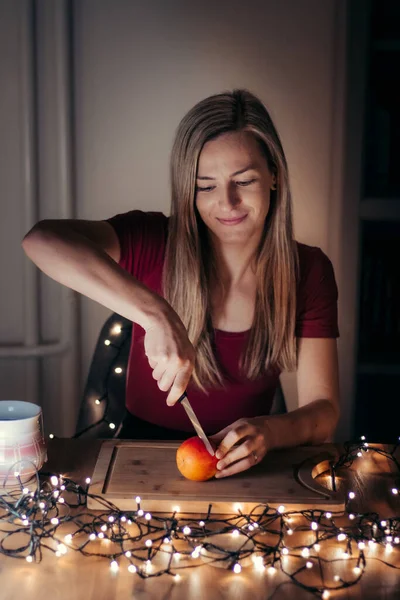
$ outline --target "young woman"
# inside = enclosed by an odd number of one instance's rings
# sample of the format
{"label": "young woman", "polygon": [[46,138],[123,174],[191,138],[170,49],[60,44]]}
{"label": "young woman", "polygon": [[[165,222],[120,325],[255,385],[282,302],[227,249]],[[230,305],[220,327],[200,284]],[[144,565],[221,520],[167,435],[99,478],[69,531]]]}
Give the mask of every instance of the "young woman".
{"label": "young woman", "polygon": [[[207,97],[188,112],[178,127],[171,158],[172,205],[169,219],[161,213],[134,210],[103,221],[41,221],[24,237],[23,249],[44,273],[134,322],[128,369],[126,395],[127,418],[122,431],[123,437],[152,437],[187,437],[194,432],[181,405],[173,405],[185,390],[207,434],[218,444],[219,478],[253,467],[270,449],[325,442],[333,436],[339,415],[337,351],[337,289],[331,263],[320,249],[297,243],[293,238],[291,198],[287,165],[280,139],[265,106],[246,89]],[[281,370],[297,370],[299,408],[284,415],[269,415]]]}

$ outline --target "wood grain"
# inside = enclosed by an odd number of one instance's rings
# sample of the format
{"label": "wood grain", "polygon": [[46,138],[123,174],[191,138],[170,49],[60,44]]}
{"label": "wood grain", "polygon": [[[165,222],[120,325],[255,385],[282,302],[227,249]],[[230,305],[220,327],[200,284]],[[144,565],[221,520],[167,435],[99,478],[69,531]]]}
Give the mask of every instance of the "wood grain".
{"label": "wood grain", "polygon": [[[249,512],[258,505],[267,503],[271,506],[284,505],[287,510],[300,510],[317,507],[323,510],[343,510],[345,501],[342,489],[335,492],[320,485],[311,474],[321,472],[321,465],[327,470],[329,461],[337,457],[337,450],[334,446],[326,447],[323,454],[311,446],[271,452],[266,459],[251,469],[231,477],[198,482],[185,479],[177,469],[175,455],[180,442],[166,441],[128,441],[110,440],[103,442],[93,476],[90,492],[110,501],[123,510],[135,508],[134,497],[141,496],[143,509],[152,512],[171,512],[178,504],[182,513],[206,512],[211,502],[214,513],[226,514],[236,512],[235,505],[239,504],[243,512]],[[102,508],[96,500],[89,499],[88,506],[92,509]]]}
{"label": "wood grain", "polygon": [[[167,600],[266,600],[272,597],[276,600],[313,600],[314,596],[308,592],[291,584],[285,574],[278,571],[272,576],[255,572],[252,567],[246,568],[238,575],[206,565],[196,568],[186,568],[179,584],[166,577],[143,580],[128,572],[125,564],[116,575],[110,571],[107,560],[102,558],[87,558],[71,550],[64,556],[58,559],[51,552],[44,552],[41,564],[29,564],[22,560],[0,556],[1,600],[20,600],[24,598],[49,598],[57,600]],[[345,489],[353,489],[357,495],[348,508],[354,512],[378,511],[382,518],[399,515],[400,498],[393,495],[390,490],[396,482],[391,471],[391,466],[382,458],[369,454],[345,471]],[[92,476],[102,441],[59,439],[49,441],[49,461],[42,470],[54,473],[61,473],[82,484],[87,476]],[[379,559],[387,559],[383,550],[374,553],[366,551],[367,571],[357,586],[331,594],[330,600],[398,600],[400,596],[400,582],[399,571],[384,565]],[[333,574],[340,571],[348,580],[352,580],[352,563],[347,565],[332,563],[329,573]],[[336,539],[325,543],[327,559],[337,558],[338,546]],[[389,560],[400,567],[399,551],[396,547]],[[332,449],[330,445],[321,445],[310,450],[311,454]],[[296,567],[296,562],[290,557],[286,566],[288,573]],[[307,571],[308,584],[312,581],[312,573]],[[293,545],[298,541],[292,535]],[[349,520],[344,517],[343,524]]]}

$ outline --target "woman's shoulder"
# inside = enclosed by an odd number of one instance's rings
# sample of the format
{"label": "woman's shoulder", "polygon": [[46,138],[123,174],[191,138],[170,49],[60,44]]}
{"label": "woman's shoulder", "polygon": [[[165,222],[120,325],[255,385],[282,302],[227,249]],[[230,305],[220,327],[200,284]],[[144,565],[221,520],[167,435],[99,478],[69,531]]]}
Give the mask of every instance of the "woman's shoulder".
{"label": "woman's shoulder", "polygon": [[333,273],[333,267],[331,262],[327,255],[323,252],[321,248],[315,246],[311,246],[300,242],[296,242],[298,256],[299,272],[299,282],[314,281],[319,281],[329,274]]}

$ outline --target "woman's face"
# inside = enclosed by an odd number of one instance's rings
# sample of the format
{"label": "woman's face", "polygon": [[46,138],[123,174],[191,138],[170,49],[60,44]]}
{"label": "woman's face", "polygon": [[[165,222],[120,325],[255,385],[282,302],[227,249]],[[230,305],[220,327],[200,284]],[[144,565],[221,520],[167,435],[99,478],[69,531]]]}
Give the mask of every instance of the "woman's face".
{"label": "woman's face", "polygon": [[214,239],[218,240],[223,244],[245,245],[249,242],[257,244],[261,237],[270,205],[270,190],[275,181],[275,176],[270,172],[267,161],[253,135],[247,132],[230,132],[221,135],[205,144],[199,157],[196,186],[195,202],[199,213]]}

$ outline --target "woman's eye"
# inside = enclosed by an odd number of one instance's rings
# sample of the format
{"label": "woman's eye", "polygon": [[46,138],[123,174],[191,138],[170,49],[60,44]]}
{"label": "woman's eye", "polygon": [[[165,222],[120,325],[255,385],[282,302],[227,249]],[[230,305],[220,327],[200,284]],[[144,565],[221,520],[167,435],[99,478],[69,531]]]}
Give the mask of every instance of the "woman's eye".
{"label": "woman's eye", "polygon": [[237,184],[241,186],[247,186],[255,182],[257,180],[255,179],[251,179],[253,180],[243,181],[238,181]]}
{"label": "woman's eye", "polygon": [[208,192],[214,189],[215,187],[216,186],[202,187],[196,186],[196,192]]}

